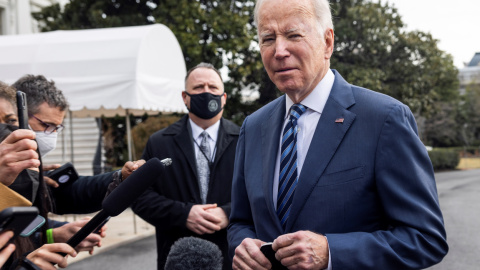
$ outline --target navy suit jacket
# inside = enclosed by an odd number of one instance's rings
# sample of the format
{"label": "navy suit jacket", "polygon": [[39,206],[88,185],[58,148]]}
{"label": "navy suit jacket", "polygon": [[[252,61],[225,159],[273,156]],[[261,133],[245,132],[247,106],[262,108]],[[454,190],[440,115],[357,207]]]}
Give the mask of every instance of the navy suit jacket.
{"label": "navy suit jacket", "polygon": [[[282,234],[304,230],[308,230],[326,235],[329,245],[333,269],[421,269],[439,262],[448,251],[442,215],[439,206],[433,170],[426,149],[418,137],[415,119],[407,106],[388,96],[349,84],[335,71],[335,81],[309,147],[294,196],[290,215],[284,231],[274,209],[272,193],[274,169],[285,111],[285,96],[280,97],[246,118],[241,129],[236,154],[232,192],[232,206],[228,234],[230,258],[234,257],[234,249],[247,237],[265,241],[272,241]],[[335,120],[343,118],[343,122]]]}

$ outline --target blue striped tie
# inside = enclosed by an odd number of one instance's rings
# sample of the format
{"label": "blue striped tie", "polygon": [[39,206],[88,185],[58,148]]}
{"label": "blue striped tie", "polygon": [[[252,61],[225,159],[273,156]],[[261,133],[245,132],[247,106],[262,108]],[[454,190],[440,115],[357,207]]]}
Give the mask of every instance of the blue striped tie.
{"label": "blue striped tie", "polygon": [[297,166],[297,134],[298,130],[297,123],[298,118],[305,112],[307,108],[300,104],[295,104],[291,106],[290,117],[284,129],[282,139],[280,163],[279,183],[279,187],[277,201],[277,214],[284,229],[289,216],[293,195],[298,181]]}

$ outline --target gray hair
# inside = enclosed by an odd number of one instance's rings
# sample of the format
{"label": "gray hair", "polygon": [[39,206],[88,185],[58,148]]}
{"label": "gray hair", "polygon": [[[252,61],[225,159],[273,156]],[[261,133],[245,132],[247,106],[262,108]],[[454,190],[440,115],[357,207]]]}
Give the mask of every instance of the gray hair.
{"label": "gray hair", "polygon": [[68,108],[68,103],[61,90],[57,89],[53,80],[49,81],[42,75],[25,75],[16,81],[13,85],[17,90],[25,92],[27,99],[27,103],[29,114],[35,114],[39,112],[39,106],[45,102],[51,107],[54,107],[60,109],[60,111],[64,111]]}
{"label": "gray hair", "polygon": [[[333,29],[333,24],[329,0],[310,0],[312,4],[314,9],[313,11],[316,17],[317,21],[318,30],[322,37],[322,39],[327,29]],[[254,21],[257,26],[257,32],[258,30],[259,11],[261,6],[265,0],[257,0],[254,11]]]}
{"label": "gray hair", "polygon": [[199,68],[205,68],[210,69],[216,72],[220,78],[223,84],[223,80],[222,77],[220,73],[213,65],[209,63],[201,62],[189,70],[188,71],[185,78],[185,85],[187,82],[188,78],[193,71]]}
{"label": "gray hair", "polygon": [[15,109],[17,108],[16,103],[16,92],[15,88],[1,81],[0,82],[0,98],[2,98],[9,102],[13,107]]}

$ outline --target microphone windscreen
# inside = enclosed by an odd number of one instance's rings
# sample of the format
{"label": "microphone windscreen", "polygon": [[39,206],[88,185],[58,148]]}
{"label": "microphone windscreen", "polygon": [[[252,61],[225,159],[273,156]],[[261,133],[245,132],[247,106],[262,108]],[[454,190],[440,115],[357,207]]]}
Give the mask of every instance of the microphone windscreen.
{"label": "microphone windscreen", "polygon": [[209,241],[194,237],[186,237],[178,240],[173,244],[166,259],[165,269],[172,270],[222,270],[223,262],[222,253],[217,245]]}
{"label": "microphone windscreen", "polygon": [[165,165],[157,158],[152,158],[134,172],[109,194],[107,198],[105,198],[102,204],[103,209],[109,216],[117,216],[132,204],[138,197],[144,193],[146,189],[152,185],[154,181],[163,174]]}

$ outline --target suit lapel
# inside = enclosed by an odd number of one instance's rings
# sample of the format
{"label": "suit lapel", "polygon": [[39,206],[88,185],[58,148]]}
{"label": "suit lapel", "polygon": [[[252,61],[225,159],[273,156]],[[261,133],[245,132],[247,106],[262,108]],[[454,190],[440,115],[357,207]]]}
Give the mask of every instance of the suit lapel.
{"label": "suit lapel", "polygon": [[230,143],[233,141],[234,137],[228,135],[231,133],[226,129],[225,125],[224,120],[225,119],[221,118],[220,126],[217,140],[215,158],[214,162],[213,167],[212,166],[213,171],[221,157]]}
{"label": "suit lapel", "polygon": [[266,118],[261,130],[262,150],[262,165],[263,163],[262,173],[263,191],[265,195],[266,204],[272,219],[280,232],[284,230],[283,229],[276,213],[273,202],[273,184],[274,172],[279,143],[280,136],[285,113],[285,95],[283,98],[279,98],[277,103],[271,112],[268,118]]}
{"label": "suit lapel", "polygon": [[[300,212],[320,178],[328,164],[334,155],[343,138],[355,119],[356,115],[347,109],[355,103],[351,87],[335,70],[335,81],[331,92],[318,123],[306,156],[302,170],[299,176],[299,183],[296,189],[289,218],[286,225],[286,231],[291,230]],[[343,123],[337,123],[336,119],[344,118]]]}

